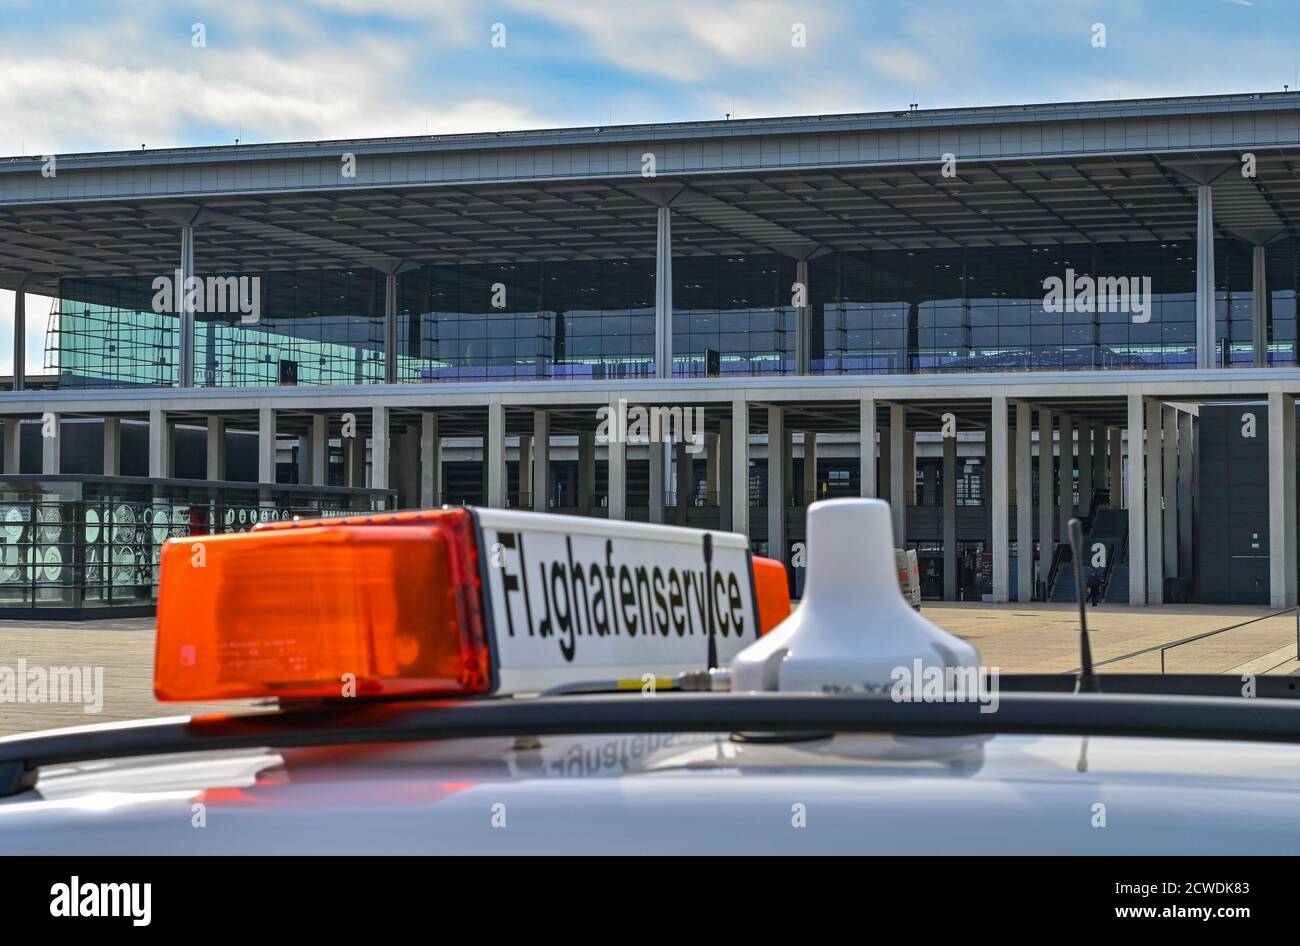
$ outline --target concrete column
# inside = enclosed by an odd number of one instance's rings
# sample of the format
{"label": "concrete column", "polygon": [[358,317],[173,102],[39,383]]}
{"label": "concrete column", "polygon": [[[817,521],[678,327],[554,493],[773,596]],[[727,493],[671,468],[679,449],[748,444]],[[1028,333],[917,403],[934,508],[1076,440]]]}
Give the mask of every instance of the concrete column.
{"label": "concrete column", "polygon": [[958,579],[956,481],[957,438],[944,436],[942,440],[943,546],[943,563],[944,601],[956,601],[958,596]]}
{"label": "concrete column", "polygon": [[809,295],[808,266],[806,259],[796,261],[796,283],[801,287],[805,304],[796,308],[795,333],[796,350],[795,369],[797,374],[805,375],[811,373],[811,311]]}
{"label": "concrete column", "polygon": [[578,437],[578,482],[576,502],[579,510],[586,510],[594,506],[596,460],[595,439],[595,431],[582,431]]}
{"label": "concrete column", "polygon": [[783,409],[778,407],[768,407],[767,477],[768,555],[786,563],[787,557],[785,521],[785,477],[784,448],[786,437]]}
{"label": "concrete column", "polygon": [[114,417],[105,417],[103,424],[103,475],[110,476],[120,475],[121,440],[121,419]]}
{"label": "concrete column", "polygon": [[672,249],[671,216],[669,208],[664,206],[657,209],[657,228],[655,278],[655,370],[657,378],[672,378],[672,313],[673,309],[672,278]]}
{"label": "concrete column", "polygon": [[693,473],[693,465],[694,455],[687,451],[689,444],[684,440],[679,440],[674,444],[675,460],[675,491],[677,500],[675,521],[679,524],[686,525],[688,509],[695,504],[695,479]]}
{"label": "concrete column", "polygon": [[1110,428],[1108,432],[1108,462],[1109,468],[1108,479],[1112,505],[1116,508],[1123,508],[1127,503],[1123,480],[1124,448],[1124,431],[1119,428]]}
{"label": "concrete column", "polygon": [[1163,604],[1163,570],[1164,564],[1163,541],[1164,536],[1162,518],[1163,458],[1161,438],[1162,426],[1162,404],[1155,398],[1146,400],[1145,484],[1146,488],[1147,604]]}
{"label": "concrete column", "polygon": [[[616,433],[608,438],[607,454],[608,506],[608,519],[613,520],[625,520],[627,516],[626,494],[627,490],[627,459],[625,438]],[[616,400],[611,406],[611,417],[619,417]]]}
{"label": "concrete column", "polygon": [[1054,462],[1053,419],[1051,410],[1040,408],[1038,412],[1039,420],[1039,565],[1037,582],[1046,583],[1050,569],[1056,538],[1054,523],[1056,496],[1054,492]]}
{"label": "concrete column", "polygon": [[1033,601],[1033,560],[1034,540],[1033,536],[1032,443],[1032,410],[1030,404],[1017,401],[1015,440],[1016,459],[1017,559],[1017,600],[1021,602]]}
{"label": "concrete column", "polygon": [[550,418],[548,409],[535,409],[533,417],[533,473],[532,478],[534,511],[547,512],[551,492],[550,471]]}
{"label": "concrete column", "polygon": [[389,424],[391,411],[386,407],[373,407],[372,412],[372,424],[370,458],[370,484],[372,488],[386,489],[391,487],[389,474],[390,458],[389,453],[390,439]]}
{"label": "concrete column", "polygon": [[1144,464],[1144,400],[1139,394],[1129,394],[1127,405],[1127,430],[1130,455],[1129,459],[1126,501],[1129,517],[1129,604],[1144,605],[1148,602],[1146,533],[1147,529],[1145,469]]}
{"label": "concrete column", "polygon": [[1292,395],[1274,391],[1268,395],[1269,443],[1269,499],[1270,605],[1276,609],[1296,606],[1297,540],[1296,525],[1296,409]]}
{"label": "concrete column", "polygon": [[170,459],[172,455],[170,440],[171,429],[168,423],[166,412],[159,408],[154,408],[149,411],[148,452],[148,462],[149,476],[153,478],[169,478],[172,474],[170,467]]}
{"label": "concrete column", "polygon": [[817,473],[818,454],[815,431],[808,430],[803,433],[803,485],[802,490],[804,495],[801,502],[796,505],[807,505],[819,499],[818,490],[819,483]]}
{"label": "concrete column", "polygon": [[1164,405],[1162,409],[1162,499],[1162,519],[1163,577],[1178,576],[1178,513],[1177,490],[1178,468],[1178,410],[1170,405]]}
{"label": "concrete column", "polygon": [[648,501],[649,509],[648,516],[650,522],[662,524],[664,520],[664,494],[665,490],[664,471],[665,450],[663,442],[651,439],[647,444],[648,460]]}
{"label": "concrete column", "polygon": [[397,277],[395,272],[386,273],[385,290],[384,350],[385,382],[391,384],[396,383],[398,379],[397,360]]}
{"label": "concrete column", "polygon": [[993,602],[1004,603],[1009,600],[1009,546],[1008,403],[1005,395],[996,395],[992,398],[991,457],[992,550],[993,578]]}
{"label": "concrete column", "polygon": [[1196,331],[1197,351],[1197,368],[1206,369],[1215,367],[1216,329],[1214,298],[1214,242],[1212,189],[1209,184],[1198,185],[1197,192]]}
{"label": "concrete column", "polygon": [[895,547],[906,549],[906,513],[907,495],[906,472],[907,455],[905,439],[906,433],[906,411],[904,406],[892,403],[889,408],[890,420],[890,502],[892,513]]}
{"label": "concrete column", "polygon": [[443,503],[442,462],[442,454],[439,415],[433,411],[421,411],[420,451],[420,505],[424,508],[435,508]]}
{"label": "concrete column", "polygon": [[731,531],[748,534],[749,530],[749,406],[743,396],[732,400],[731,440],[732,444],[731,455]]}
{"label": "concrete column", "polygon": [[20,462],[21,426],[21,417],[11,416],[4,421],[4,474],[19,474],[21,470]]}
{"label": "concrete column", "polygon": [[14,291],[13,354],[13,371],[12,390],[21,391],[25,389],[25,368],[26,346],[25,319],[25,287],[28,277],[24,274],[18,278]]}
{"label": "concrete column", "polygon": [[489,507],[502,509],[507,507],[506,437],[504,404],[491,401],[488,405],[488,424],[483,451],[487,466],[487,503]]}
{"label": "concrete column", "polygon": [[[260,407],[258,411],[258,483],[276,483],[276,429],[274,411],[269,407]],[[151,431],[154,426],[151,418]]]}
{"label": "concrete column", "polygon": [[315,413],[312,417],[312,425],[310,467],[311,483],[315,485],[328,485],[329,431],[328,415]]}
{"label": "concrete column", "polygon": [[1068,413],[1060,413],[1059,418],[1058,447],[1059,527],[1059,541],[1064,544],[1069,542],[1068,522],[1074,515],[1074,438],[1072,418]]}
{"label": "concrete column", "polygon": [[1093,452],[1092,425],[1087,419],[1081,419],[1078,425],[1077,455],[1078,459],[1078,493],[1079,497],[1078,514],[1085,518],[1091,510],[1091,496],[1093,488]]}
{"label": "concrete column", "polygon": [[1193,546],[1193,494],[1192,485],[1193,463],[1193,437],[1194,415],[1185,411],[1178,414],[1178,486],[1179,496],[1178,563],[1177,572],[1180,577],[1191,578],[1194,573]]}
{"label": "concrete column", "polygon": [[42,417],[42,466],[41,471],[43,475],[56,475],[60,473],[61,453],[61,418],[53,412],[46,412]]}
{"label": "concrete column", "polygon": [[179,317],[178,385],[183,388],[192,388],[195,384],[195,314],[190,295],[185,289],[191,277],[195,276],[194,255],[194,227],[188,224],[181,227],[180,296],[181,303]]}
{"label": "concrete column", "polygon": [[1265,246],[1255,245],[1252,249],[1252,315],[1253,367],[1268,367],[1268,325],[1269,297],[1267,285]]}
{"label": "concrete column", "polygon": [[874,398],[864,396],[860,401],[860,435],[859,446],[860,468],[860,495],[865,498],[876,498],[878,494],[876,452],[876,403]]}
{"label": "concrete column", "polygon": [[731,419],[720,420],[718,438],[717,489],[720,525],[722,529],[729,531],[741,531],[735,529],[732,522],[733,514],[733,447],[734,439]]}
{"label": "concrete column", "polygon": [[209,481],[222,481],[226,479],[226,459],[225,422],[222,417],[215,415],[207,415],[206,420],[206,476]]}
{"label": "concrete column", "polygon": [[364,488],[366,484],[367,451],[365,438],[354,435],[343,438],[345,461],[345,482],[349,487],[358,488]]}

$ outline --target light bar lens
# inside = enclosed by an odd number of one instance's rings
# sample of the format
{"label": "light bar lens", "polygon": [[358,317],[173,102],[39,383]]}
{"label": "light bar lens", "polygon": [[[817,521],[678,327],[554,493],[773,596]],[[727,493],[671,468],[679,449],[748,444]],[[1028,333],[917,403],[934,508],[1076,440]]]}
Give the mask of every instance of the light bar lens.
{"label": "light bar lens", "polygon": [[254,697],[317,698],[485,693],[491,688],[474,525],[468,510],[442,510],[394,525],[310,522],[287,528],[169,541],[162,553],[154,689],[159,701],[184,701]]}
{"label": "light bar lens", "polygon": [[777,626],[791,614],[791,603],[787,570],[781,561],[758,556],[752,556],[752,563],[759,616],[760,634],[766,634]]}

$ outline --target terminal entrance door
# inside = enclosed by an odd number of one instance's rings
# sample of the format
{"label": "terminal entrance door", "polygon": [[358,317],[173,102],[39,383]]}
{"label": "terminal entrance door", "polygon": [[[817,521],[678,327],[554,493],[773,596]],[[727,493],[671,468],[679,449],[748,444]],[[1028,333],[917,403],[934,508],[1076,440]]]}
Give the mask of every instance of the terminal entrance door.
{"label": "terminal entrance door", "polygon": [[987,552],[983,541],[959,541],[958,560],[958,600],[982,600],[983,596],[992,592],[992,564],[991,553]]}

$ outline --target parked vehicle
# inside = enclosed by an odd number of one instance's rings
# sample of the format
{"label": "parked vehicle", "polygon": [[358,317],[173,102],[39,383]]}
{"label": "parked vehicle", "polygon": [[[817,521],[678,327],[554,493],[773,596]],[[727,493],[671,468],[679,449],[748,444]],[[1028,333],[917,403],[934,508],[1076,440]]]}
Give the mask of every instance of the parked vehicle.
{"label": "parked vehicle", "polygon": [[919,611],[921,606],[920,573],[917,552],[912,550],[895,549],[895,558],[898,574],[900,588],[904,597],[913,608]]}

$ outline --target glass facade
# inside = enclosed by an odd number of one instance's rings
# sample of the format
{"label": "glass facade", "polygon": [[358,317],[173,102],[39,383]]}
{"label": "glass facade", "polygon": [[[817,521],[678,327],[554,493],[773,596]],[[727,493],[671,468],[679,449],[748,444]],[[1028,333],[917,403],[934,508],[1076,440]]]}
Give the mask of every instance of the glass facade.
{"label": "glass facade", "polygon": [[[281,362],[291,362],[299,384],[363,384],[383,381],[384,275],[372,270],[331,270],[303,272],[268,272],[241,274],[258,280],[258,321],[246,324],[240,312],[195,312],[196,385],[217,387],[270,386],[280,382]],[[180,319],[171,311],[155,312],[155,290],[150,276],[62,280],[47,345],[47,368],[58,368],[61,387],[111,387],[176,384]]]}
{"label": "glass facade", "polygon": [[[1195,365],[1195,243],[1189,240],[829,253],[809,261],[810,350],[814,375],[1188,367]],[[654,375],[654,260],[618,260],[419,267],[398,277],[397,367],[402,382],[648,378]],[[196,315],[196,382],[201,386],[252,386],[280,384],[287,367],[296,384],[374,384],[384,380],[384,276],[374,270],[258,272],[260,320],[246,325],[237,313]],[[721,375],[789,374],[795,371],[794,261],[782,255],[674,257],[673,374],[703,376],[709,351],[718,352]],[[89,387],[175,384],[178,318],[170,312],[155,313],[149,277],[65,279],[49,336],[47,364],[59,368],[62,387]],[[1217,341],[1220,362],[1231,367],[1252,364],[1252,250],[1240,240],[1216,240]],[[1296,363],[1297,243],[1282,240],[1267,247],[1270,364]],[[1145,290],[1126,311],[1096,311],[1054,302],[1043,286],[1052,276],[1073,287],[1088,281]]]}
{"label": "glass facade", "polygon": [[706,350],[719,351],[721,375],[758,375],[795,373],[795,337],[796,311],[792,304],[795,262],[786,256],[759,256],[737,257],[686,257],[673,259],[673,344],[674,375],[699,376],[706,374]]}
{"label": "glass facade", "polygon": [[[905,373],[1187,367],[1195,365],[1195,245],[1189,242],[968,248],[952,250],[908,250],[858,255],[841,254],[813,260],[810,277],[814,298],[820,300],[820,331],[813,332],[822,346],[813,350],[813,373]],[[1149,277],[1152,297],[1142,314],[1129,311],[1084,311],[1083,295],[1067,291],[1071,278],[1081,289],[1082,279]],[[1043,282],[1054,277],[1062,282],[1063,294],[1055,311]],[[1248,294],[1251,279],[1247,268],[1244,287]]]}
{"label": "glass facade", "polygon": [[652,260],[611,260],[550,263],[425,267],[399,276],[398,325],[398,380],[415,381],[650,377],[654,375],[654,269]]}

